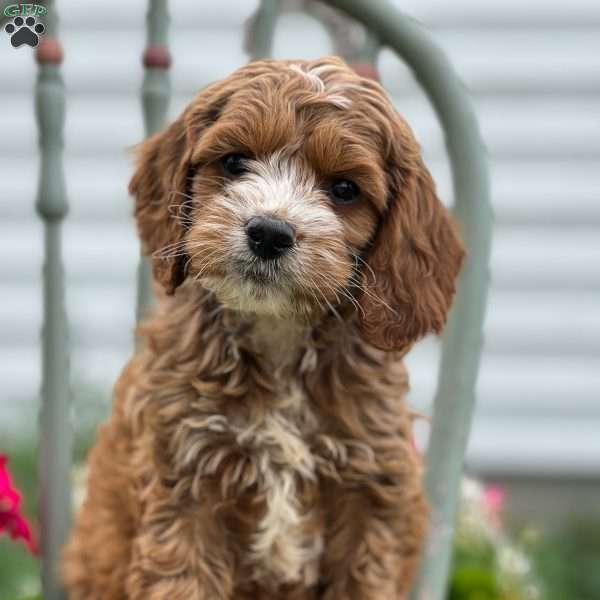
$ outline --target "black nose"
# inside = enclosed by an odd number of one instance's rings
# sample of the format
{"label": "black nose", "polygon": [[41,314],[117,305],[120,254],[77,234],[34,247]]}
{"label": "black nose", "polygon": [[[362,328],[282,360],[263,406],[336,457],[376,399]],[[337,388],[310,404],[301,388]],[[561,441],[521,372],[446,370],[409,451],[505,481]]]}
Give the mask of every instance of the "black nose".
{"label": "black nose", "polygon": [[268,260],[278,258],[287,252],[294,244],[294,230],[292,226],[284,221],[265,217],[252,217],[245,226],[249,246],[253,253],[260,258]]}

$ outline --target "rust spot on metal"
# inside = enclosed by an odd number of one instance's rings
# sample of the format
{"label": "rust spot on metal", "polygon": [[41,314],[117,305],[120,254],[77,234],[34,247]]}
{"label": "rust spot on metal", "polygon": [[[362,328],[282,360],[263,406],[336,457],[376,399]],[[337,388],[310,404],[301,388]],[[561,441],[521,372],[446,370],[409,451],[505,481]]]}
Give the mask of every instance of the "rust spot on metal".
{"label": "rust spot on metal", "polygon": [[153,67],[167,69],[171,66],[171,56],[169,50],[164,46],[156,44],[150,44],[145,50],[143,54],[143,65],[146,67]]}
{"label": "rust spot on metal", "polygon": [[380,81],[380,75],[378,70],[376,66],[370,63],[362,62],[358,62],[356,63],[352,63],[351,65],[355,72],[363,77],[372,79],[376,81]]}
{"label": "rust spot on metal", "polygon": [[63,61],[64,54],[62,45],[58,38],[52,37],[44,37],[40,42],[36,50],[35,56],[38,64],[59,64]]}

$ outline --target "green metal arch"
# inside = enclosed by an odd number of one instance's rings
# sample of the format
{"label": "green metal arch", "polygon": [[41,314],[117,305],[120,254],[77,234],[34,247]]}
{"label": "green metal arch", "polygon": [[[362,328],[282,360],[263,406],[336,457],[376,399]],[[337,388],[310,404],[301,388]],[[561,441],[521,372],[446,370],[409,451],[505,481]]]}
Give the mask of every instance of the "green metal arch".
{"label": "green metal arch", "polygon": [[[475,403],[475,389],[481,353],[483,324],[487,297],[492,230],[489,172],[486,151],[481,138],[471,99],[449,60],[427,32],[413,19],[397,10],[386,0],[320,0],[342,11],[363,24],[382,46],[387,46],[406,62],[431,102],[444,131],[446,147],[451,167],[455,200],[454,213],[459,222],[468,251],[468,257],[460,276],[457,296],[445,333],[427,457],[426,486],[432,509],[431,529],[420,573],[412,595],[414,600],[442,600],[446,593],[462,467]],[[263,0],[258,15],[260,24],[252,54],[253,59],[267,55],[272,44],[278,1]]]}
{"label": "green metal arch", "polygon": [[482,344],[482,334],[489,279],[489,264],[492,230],[489,172],[486,153],[471,100],[447,57],[416,21],[398,11],[385,0],[322,0],[361,22],[387,46],[406,62],[432,103],[443,129],[452,172],[455,203],[454,212],[461,226],[469,255],[460,277],[457,297],[444,338],[427,461],[426,484],[433,511],[431,530],[420,574],[413,595],[414,600],[442,600],[445,596],[462,468],[475,400],[475,390]]}

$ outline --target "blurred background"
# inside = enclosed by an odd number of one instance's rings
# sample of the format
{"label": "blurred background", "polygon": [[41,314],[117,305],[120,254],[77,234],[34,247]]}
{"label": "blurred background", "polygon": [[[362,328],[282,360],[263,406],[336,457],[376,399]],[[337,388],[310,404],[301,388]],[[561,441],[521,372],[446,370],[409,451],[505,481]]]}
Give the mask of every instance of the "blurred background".
{"label": "blurred background", "polygon": [[[495,220],[490,295],[476,411],[465,470],[501,492],[504,524],[515,535],[546,539],[537,564],[544,577],[559,577],[542,598],[581,600],[600,598],[600,4],[597,0],[486,0],[394,0],[394,5],[423,23],[449,56],[474,98],[491,164]],[[142,0],[64,0],[57,2],[65,57],[62,70],[67,90],[65,165],[70,212],[63,231],[70,335],[73,406],[79,453],[84,451],[96,422],[108,413],[112,385],[133,349],[135,282],[138,248],[127,186],[132,160],[126,149],[144,138],[139,92],[143,73],[140,58],[144,46],[146,3]],[[16,479],[26,489],[31,513],[35,505],[33,458],[39,401],[40,361],[42,226],[34,211],[38,158],[33,103],[36,68],[31,47],[13,48],[2,30],[0,46],[0,451],[12,455]],[[182,1],[171,3],[172,99],[169,114],[173,118],[204,85],[227,74],[248,60],[243,48],[244,22],[256,8],[256,0]],[[407,69],[387,50],[379,57],[382,80],[398,108],[415,130],[445,202],[452,203],[450,176],[441,131],[432,110]],[[275,38],[274,57],[309,58],[331,53],[331,44],[323,27],[306,15],[283,16]],[[439,343],[433,339],[422,342],[410,355],[414,407],[427,412],[435,387]],[[31,559],[9,556],[4,540],[0,545],[0,597],[13,561],[24,564]]]}

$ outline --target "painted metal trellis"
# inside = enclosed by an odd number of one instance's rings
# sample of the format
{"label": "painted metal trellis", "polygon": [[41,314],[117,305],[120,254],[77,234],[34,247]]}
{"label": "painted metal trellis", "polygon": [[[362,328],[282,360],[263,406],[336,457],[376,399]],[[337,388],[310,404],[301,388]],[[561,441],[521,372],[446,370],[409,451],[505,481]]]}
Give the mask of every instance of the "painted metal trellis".
{"label": "painted metal trellis", "polygon": [[[445,335],[428,453],[426,484],[433,507],[433,523],[420,576],[413,594],[413,600],[442,600],[445,595],[461,469],[474,405],[474,392],[482,340],[482,329],[487,293],[491,230],[491,213],[486,158],[471,103],[447,58],[418,24],[389,5],[387,0],[262,0],[249,28],[248,49],[252,59],[270,55],[277,16],[283,10],[303,10],[321,19],[332,35],[336,52],[349,60],[361,74],[377,78],[376,60],[380,47],[388,46],[409,65],[432,103],[443,127],[453,178],[456,213],[470,254],[459,280],[459,291]],[[60,69],[63,53],[57,37],[57,17],[52,0],[48,2],[47,31],[37,50],[36,112],[40,136],[41,164],[37,208],[44,223],[45,238],[42,403],[40,422],[40,504],[43,562],[42,585],[45,600],[62,600],[65,596],[58,583],[57,570],[61,548],[67,536],[70,519],[70,482],[71,440],[67,326],[64,304],[64,280],[61,251],[61,226],[68,210],[62,160],[65,95]],[[143,56],[145,71],[141,94],[146,136],[163,126],[170,98],[167,0],[149,0],[147,19],[147,44]],[[151,301],[151,274],[147,259],[140,259],[136,312],[138,321]],[[356,23],[364,25],[362,36],[356,37]],[[333,8],[351,17],[344,20]]]}
{"label": "painted metal trellis", "polygon": [[[145,73],[141,91],[142,106],[146,137],[161,129],[165,121],[171,94],[169,74],[171,59],[167,43],[169,22],[168,5],[167,0],[150,0],[146,21],[147,25],[147,43],[143,56],[143,62]],[[136,320],[139,321],[150,304],[152,299],[152,275],[149,260],[141,255],[138,270],[138,276],[136,314]]]}
{"label": "painted metal trellis", "polygon": [[[492,223],[487,155],[481,139],[471,100],[448,59],[431,38],[414,20],[398,11],[386,0],[319,0],[363,24],[366,29],[362,43],[351,45],[341,52],[364,75],[377,78],[376,58],[380,46],[387,46],[406,62],[433,105],[443,129],[452,173],[455,202],[454,213],[460,224],[469,254],[460,276],[457,296],[445,333],[427,457],[426,486],[432,509],[432,524],[419,576],[412,594],[413,600],[443,600],[446,594],[462,468],[475,402],[475,389],[481,352],[483,324],[487,299]],[[248,37],[255,50],[250,52],[254,58],[270,55],[278,8],[304,9],[319,17],[316,0],[283,0],[277,5],[270,0],[261,3]],[[348,38],[348,26],[337,26],[328,19],[322,19],[331,34],[337,50],[343,49],[339,36]]]}
{"label": "painted metal trellis", "polygon": [[61,230],[68,208],[62,158],[63,150],[63,130],[65,114],[65,92],[60,70],[63,52],[58,36],[58,21],[53,2],[47,2],[48,13],[46,34],[37,48],[38,75],[36,85],[35,106],[39,132],[39,143],[41,155],[37,210],[44,223],[45,261],[43,272],[44,306],[42,340],[42,405],[40,417],[41,431],[39,447],[40,517],[41,526],[42,584],[45,600],[59,600],[64,597],[57,576],[61,548],[66,538],[70,522],[70,473],[72,438],[70,419],[69,368]]}

